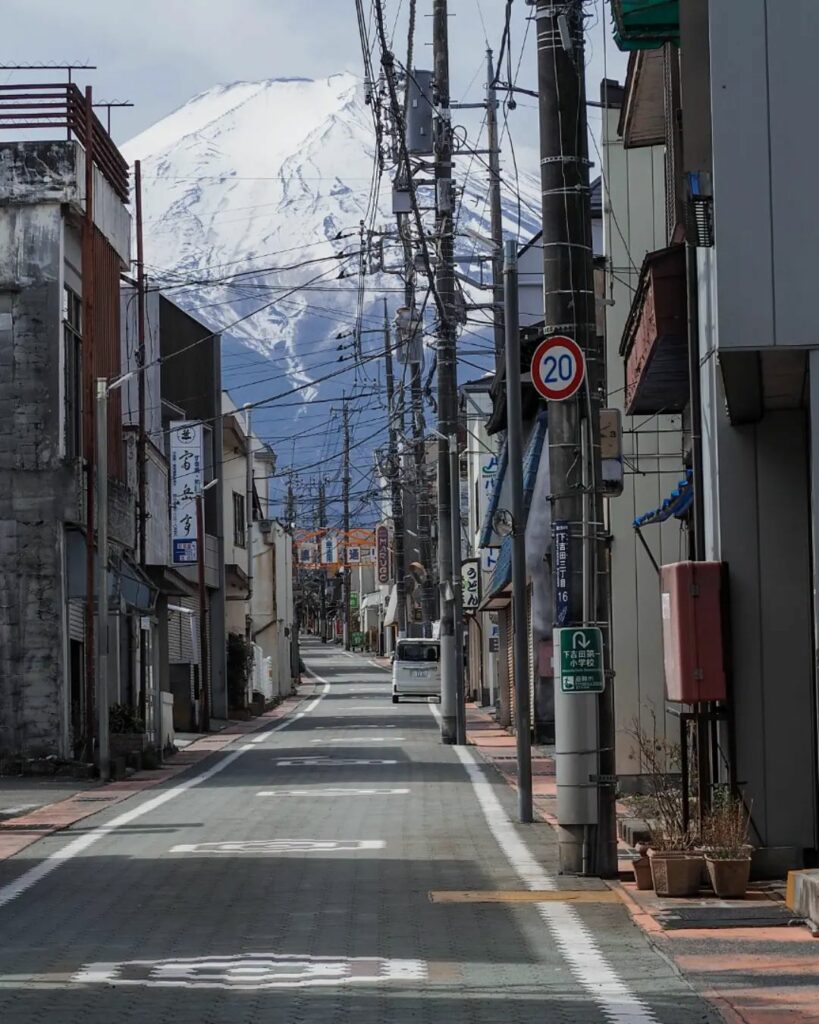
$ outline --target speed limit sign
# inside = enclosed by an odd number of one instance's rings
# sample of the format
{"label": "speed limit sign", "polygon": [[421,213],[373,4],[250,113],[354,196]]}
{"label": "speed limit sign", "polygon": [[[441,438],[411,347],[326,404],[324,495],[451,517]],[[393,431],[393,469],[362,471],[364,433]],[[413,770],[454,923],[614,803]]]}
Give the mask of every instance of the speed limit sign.
{"label": "speed limit sign", "polygon": [[543,398],[554,401],[561,401],[569,398],[577,392],[583,382],[585,374],[585,359],[582,351],[576,342],[569,337],[557,335],[542,341],[535,350],[531,365],[531,374],[533,386]]}

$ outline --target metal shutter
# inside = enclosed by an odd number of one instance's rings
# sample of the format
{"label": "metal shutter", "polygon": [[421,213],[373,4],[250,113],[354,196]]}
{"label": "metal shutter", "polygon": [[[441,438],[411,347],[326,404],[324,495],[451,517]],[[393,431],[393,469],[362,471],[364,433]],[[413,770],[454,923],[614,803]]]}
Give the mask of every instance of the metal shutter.
{"label": "metal shutter", "polygon": [[68,624],[69,638],[81,643],[85,643],[85,603],[83,600],[73,599],[68,601]]}
{"label": "metal shutter", "polygon": [[507,640],[505,649],[507,668],[508,703],[510,711],[510,724],[514,726],[516,701],[515,700],[514,642],[514,632],[515,626],[511,602],[503,612],[507,622],[506,633]]}
{"label": "metal shutter", "polygon": [[535,653],[533,619],[532,584],[527,587],[527,632],[528,654],[529,698],[530,726],[534,728],[535,714],[535,684],[537,665]]}

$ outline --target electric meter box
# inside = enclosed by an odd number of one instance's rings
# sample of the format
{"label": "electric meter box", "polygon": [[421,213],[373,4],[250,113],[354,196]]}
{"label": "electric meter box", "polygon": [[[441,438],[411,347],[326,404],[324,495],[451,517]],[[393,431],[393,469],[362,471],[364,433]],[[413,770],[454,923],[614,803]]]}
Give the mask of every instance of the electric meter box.
{"label": "electric meter box", "polygon": [[726,700],[726,682],[722,630],[722,595],[724,574],[722,563],[689,561],[665,565],[661,567],[661,596],[666,694],[669,701],[685,703]]}

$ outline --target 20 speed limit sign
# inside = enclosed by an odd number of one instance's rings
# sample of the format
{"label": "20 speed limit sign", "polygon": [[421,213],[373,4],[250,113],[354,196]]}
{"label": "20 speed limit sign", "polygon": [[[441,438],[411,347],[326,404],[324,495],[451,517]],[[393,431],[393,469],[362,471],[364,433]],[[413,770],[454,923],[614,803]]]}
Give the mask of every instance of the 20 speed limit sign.
{"label": "20 speed limit sign", "polygon": [[569,398],[577,392],[583,382],[585,374],[585,360],[582,350],[572,338],[557,335],[542,341],[535,350],[531,365],[532,383],[539,394],[546,399],[554,401],[561,401]]}

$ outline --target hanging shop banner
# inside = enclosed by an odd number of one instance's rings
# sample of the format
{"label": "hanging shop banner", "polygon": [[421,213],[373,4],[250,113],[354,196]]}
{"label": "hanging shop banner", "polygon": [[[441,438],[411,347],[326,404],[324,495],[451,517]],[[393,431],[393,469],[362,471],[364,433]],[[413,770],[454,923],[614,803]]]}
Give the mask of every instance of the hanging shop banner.
{"label": "hanging shop banner", "polygon": [[496,546],[481,548],[481,567],[484,573],[492,573],[494,570],[499,558],[500,548]]}
{"label": "hanging shop banner", "polygon": [[377,528],[376,533],[377,567],[377,576],[379,584],[388,584],[390,577],[390,556],[389,533],[388,528],[382,525]]}
{"label": "hanging shop banner", "polygon": [[499,462],[498,456],[494,453],[481,452],[479,459],[480,480],[478,491],[478,501],[477,520],[478,524],[483,524],[486,518],[488,508],[497,481]]}
{"label": "hanging shop banner", "polygon": [[190,421],[172,421],[170,425],[171,524],[172,550],[172,564],[191,564],[197,561],[197,543],[196,496],[201,493],[204,483],[202,445],[202,423]]}
{"label": "hanging shop banner", "polygon": [[476,557],[462,562],[461,573],[463,611],[473,611],[478,608],[480,601],[480,580],[479,561]]}
{"label": "hanging shop banner", "polygon": [[351,565],[359,565],[361,562],[361,548],[358,546],[349,546],[347,549],[347,563]]}
{"label": "hanging shop banner", "polygon": [[569,525],[567,521],[558,520],[553,523],[553,566],[555,597],[555,609],[554,620],[556,625],[564,626],[569,619],[570,603],[570,560]]}

